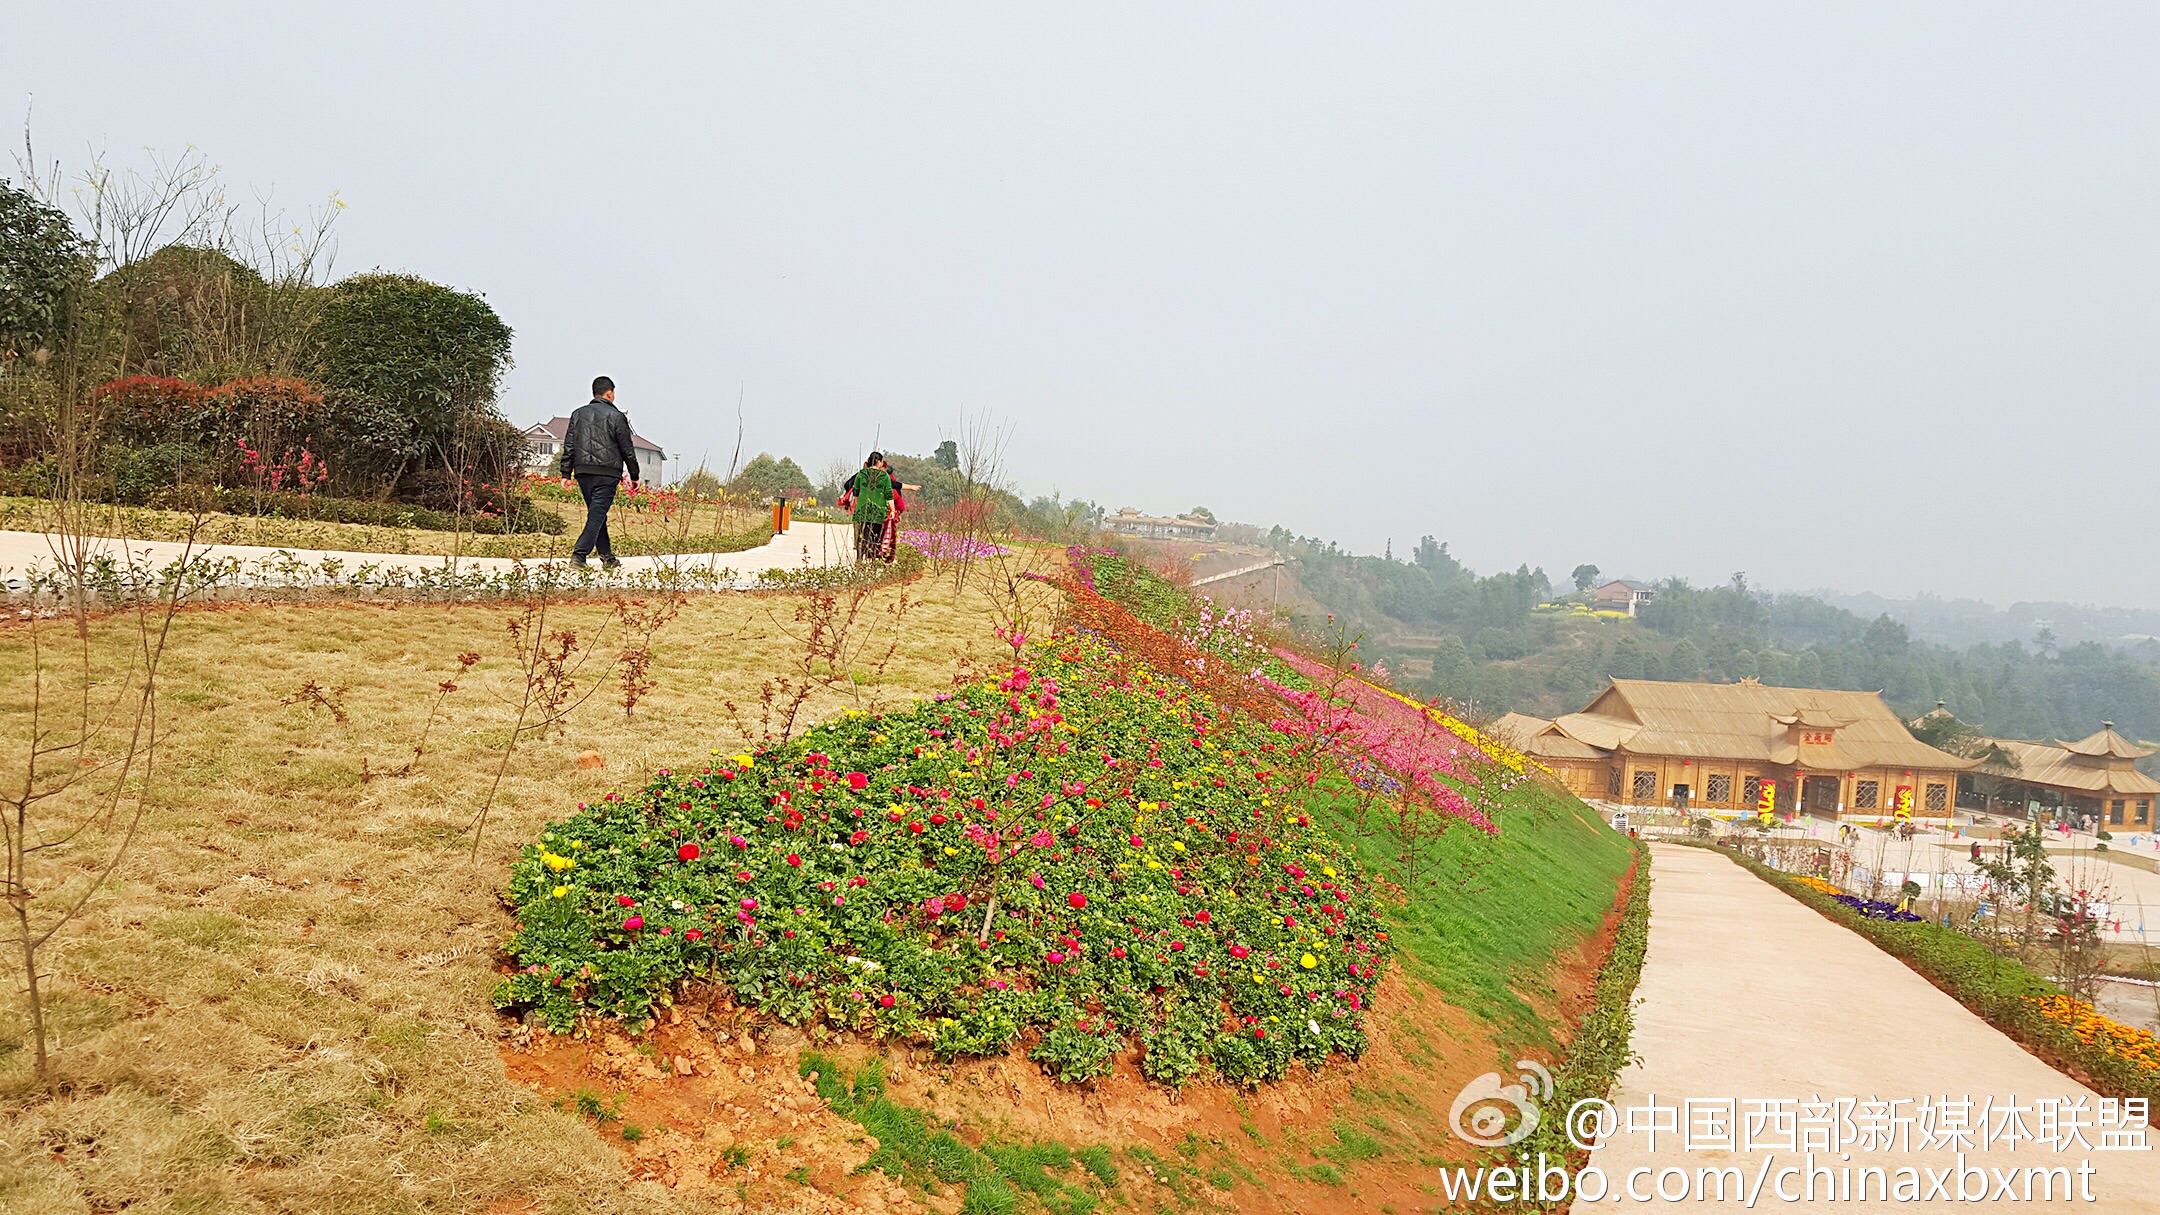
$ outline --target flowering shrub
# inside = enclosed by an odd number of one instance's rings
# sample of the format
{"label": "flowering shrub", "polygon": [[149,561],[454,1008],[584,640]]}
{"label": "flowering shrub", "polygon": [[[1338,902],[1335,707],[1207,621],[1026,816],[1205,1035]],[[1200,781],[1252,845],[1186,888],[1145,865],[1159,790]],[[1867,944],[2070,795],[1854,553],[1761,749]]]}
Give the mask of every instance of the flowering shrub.
{"label": "flowering shrub", "polygon": [[1130,1038],[1140,1041],[1145,1076],[1176,1085],[1208,1069],[1239,1083],[1281,1076],[1292,1061],[1359,1055],[1366,1043],[1363,1017],[1390,951],[1352,857],[1299,809],[1304,744],[1292,723],[1222,713],[1218,701],[1091,636],[1071,633],[1038,646],[1003,675],[887,716],[851,714],[772,751],[721,758],[693,773],[664,772],[639,795],[610,798],[548,828],[514,865],[508,895],[519,920],[510,948],[520,969],[498,989],[499,1004],[533,1008],[560,1030],[587,1010],[640,1020],[682,980],[708,975],[775,1016],[916,1039],[947,1055],[997,1053],[1019,1039],[1049,1072],[1070,1081],[1103,1075]]}
{"label": "flowering shrub", "polygon": [[2115,1021],[2096,1012],[2092,1004],[2064,995],[2051,995],[2043,997],[2028,998],[2028,1002],[2042,1015],[2069,1028],[2084,1043],[2147,1070],[2160,1072],[2160,1041],[2150,1032]]}
{"label": "flowering shrub", "polygon": [[1220,659],[1293,707],[1308,740],[1325,751],[1359,786],[1392,795],[1407,788],[1418,802],[1491,833],[1501,796],[1527,773],[1523,755],[1485,736],[1436,704],[1426,705],[1355,676],[1355,663],[1342,672],[1264,640],[1254,612],[1221,608],[1168,582],[1142,565],[1117,554],[1087,552],[1076,547],[1068,552],[1077,570],[1085,570],[1095,589],[1147,623],[1171,632],[1193,651]]}
{"label": "flowering shrub", "polygon": [[1004,546],[973,537],[921,530],[905,530],[898,533],[900,541],[916,548],[932,561],[969,561],[1008,554],[1011,550]]}
{"label": "flowering shrub", "polygon": [[1897,904],[1881,900],[1865,899],[1851,895],[1839,893],[1831,895],[1835,901],[1870,919],[1898,922],[1920,922],[1922,917],[1908,911],[1901,910]]}

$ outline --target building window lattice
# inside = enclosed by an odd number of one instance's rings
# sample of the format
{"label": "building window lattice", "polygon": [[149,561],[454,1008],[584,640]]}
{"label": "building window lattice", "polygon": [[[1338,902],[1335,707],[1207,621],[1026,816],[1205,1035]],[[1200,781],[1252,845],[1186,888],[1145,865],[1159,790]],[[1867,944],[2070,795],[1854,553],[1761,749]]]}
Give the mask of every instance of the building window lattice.
{"label": "building window lattice", "polygon": [[1762,791],[1762,778],[1758,776],[1749,776],[1744,778],[1742,798],[1744,804],[1751,807],[1759,805]]}
{"label": "building window lattice", "polygon": [[1947,810],[1948,804],[1948,786],[1944,784],[1931,784],[1927,785],[1925,803],[1927,811],[1934,812],[1939,812]]}
{"label": "building window lattice", "polygon": [[2124,825],[2126,801],[2118,799],[2110,802],[2108,821],[2110,825]]}
{"label": "building window lattice", "polygon": [[1656,797],[1657,775],[1653,770],[1638,770],[1634,773],[1632,790],[1634,799],[1640,801],[1652,800]]}
{"label": "building window lattice", "polygon": [[1854,789],[1854,809],[1878,809],[1880,787],[1879,782],[1874,780],[1862,780],[1856,782]]}
{"label": "building window lattice", "polygon": [[1720,805],[1729,803],[1731,795],[1731,775],[1718,774],[1709,776],[1706,783],[1705,800],[1707,804]]}
{"label": "building window lattice", "polygon": [[1618,798],[1622,793],[1623,777],[1621,771],[1616,767],[1608,769],[1607,792],[1609,797]]}

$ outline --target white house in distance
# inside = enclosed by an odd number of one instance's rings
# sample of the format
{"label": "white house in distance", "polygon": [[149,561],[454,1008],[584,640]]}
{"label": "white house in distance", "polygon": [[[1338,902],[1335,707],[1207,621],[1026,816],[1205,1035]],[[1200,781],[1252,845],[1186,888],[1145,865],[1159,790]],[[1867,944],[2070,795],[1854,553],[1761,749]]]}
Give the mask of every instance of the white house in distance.
{"label": "white house in distance", "polygon": [[[569,422],[567,416],[558,416],[548,421],[527,427],[524,434],[532,455],[527,467],[532,471],[553,475],[559,472],[559,458]],[[633,430],[633,445],[639,464],[639,483],[650,489],[656,489],[666,484],[664,451],[656,444]]]}
{"label": "white house in distance", "polygon": [[1217,526],[1207,519],[1195,516],[1161,517],[1145,516],[1134,507],[1125,507],[1104,518],[1103,527],[1111,533],[1158,539],[1213,539]]}

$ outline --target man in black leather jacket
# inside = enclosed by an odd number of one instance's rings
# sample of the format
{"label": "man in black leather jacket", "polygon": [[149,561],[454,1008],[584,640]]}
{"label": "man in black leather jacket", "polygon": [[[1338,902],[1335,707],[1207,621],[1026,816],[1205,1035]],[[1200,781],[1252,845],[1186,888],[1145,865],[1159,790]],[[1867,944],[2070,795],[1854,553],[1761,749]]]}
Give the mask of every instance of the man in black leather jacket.
{"label": "man in black leather jacket", "polygon": [[570,416],[560,458],[561,474],[566,477],[574,476],[587,506],[587,521],[572,551],[572,565],[584,567],[590,554],[597,549],[606,568],[619,568],[607,530],[607,515],[624,474],[635,481],[640,473],[627,416],[614,404],[615,384],[609,376],[599,376],[592,382],[593,399]]}

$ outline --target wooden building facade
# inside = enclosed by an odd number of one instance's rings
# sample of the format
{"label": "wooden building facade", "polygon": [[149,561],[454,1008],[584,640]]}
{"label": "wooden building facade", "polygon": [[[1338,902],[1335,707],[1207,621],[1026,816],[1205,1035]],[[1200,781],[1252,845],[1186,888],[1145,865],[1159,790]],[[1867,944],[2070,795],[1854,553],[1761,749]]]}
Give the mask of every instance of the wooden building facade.
{"label": "wooden building facade", "polygon": [[2016,761],[2014,765],[1986,763],[1974,774],[1990,778],[1989,802],[2012,802],[2011,813],[2055,814],[2062,817],[2089,816],[2110,830],[2149,831],[2156,827],[2155,804],[2160,798],[2160,781],[2137,769],[2136,763],[2156,753],[2153,749],[2136,745],[2115,731],[2113,722],[2104,722],[2101,731],[2075,742],[2046,742],[2000,739],[1988,740]]}
{"label": "wooden building facade", "polygon": [[1493,727],[1545,765],[1577,796],[1629,805],[1655,806],[1731,818],[1756,813],[1767,801],[1780,816],[1802,813],[1844,821],[1948,820],[1953,812],[1958,775],[1976,764],[1919,742],[1877,693],[1771,687],[1748,678],[1732,685],[1616,679],[1582,711],[1549,720],[1512,713]]}

